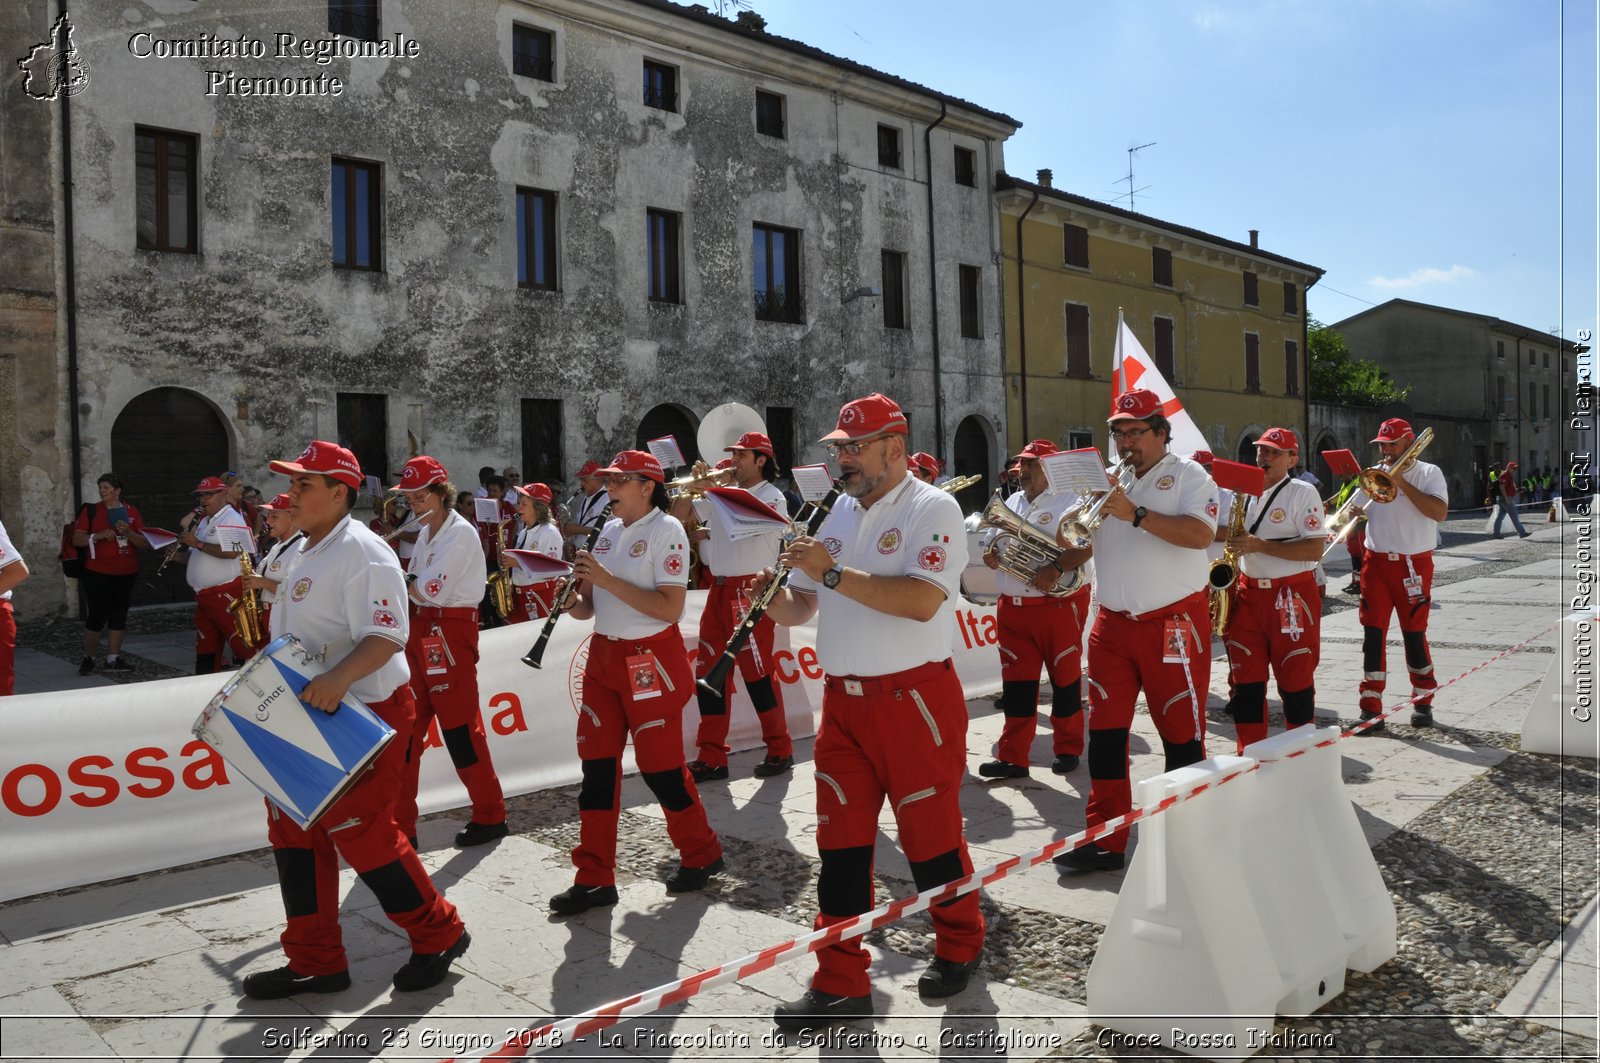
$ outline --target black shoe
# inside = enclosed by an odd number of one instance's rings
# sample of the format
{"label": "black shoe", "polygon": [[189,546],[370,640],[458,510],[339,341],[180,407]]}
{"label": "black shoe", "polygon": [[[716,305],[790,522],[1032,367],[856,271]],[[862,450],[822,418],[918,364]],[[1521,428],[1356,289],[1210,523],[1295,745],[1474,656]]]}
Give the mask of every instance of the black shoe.
{"label": "black shoe", "polygon": [[953,996],[963,991],[967,986],[972,972],[976,970],[981,960],[977,957],[964,963],[949,960],[935,956],[917,983],[919,993],[923,998],[937,999]]}
{"label": "black shoe", "polygon": [[729,769],[725,764],[720,766],[713,766],[699,760],[695,760],[688,763],[687,767],[692,777],[696,783],[718,780],[725,780],[729,778]]}
{"label": "black shoe", "polygon": [[430,988],[439,984],[447,976],[452,962],[466,952],[471,942],[470,934],[464,929],[454,944],[440,953],[430,954],[413,953],[407,963],[397,970],[393,977],[394,988],[401,991],[416,991]]}
{"label": "black shoe", "polygon": [[[1360,735],[1371,735],[1383,732],[1386,728],[1386,724],[1384,720],[1379,720],[1374,725],[1365,728],[1356,730],[1353,732]],[[1376,713],[1367,713],[1363,712],[1360,717],[1361,723],[1366,723],[1367,721],[1376,719],[1380,715]]]}
{"label": "black shoe", "polygon": [[615,905],[619,899],[615,886],[591,886],[575,885],[565,891],[550,898],[548,907],[555,913],[564,915],[579,914],[592,908]]}
{"label": "black shoe", "polygon": [[713,875],[725,869],[725,859],[720,855],[711,864],[700,867],[681,866],[665,883],[667,893],[680,893],[697,891],[703,889]]}
{"label": "black shoe", "polygon": [[1054,774],[1065,775],[1077,769],[1080,763],[1080,759],[1077,755],[1067,754],[1062,754],[1055,757],[1051,769]]}
{"label": "black shoe", "polygon": [[1125,862],[1125,854],[1107,850],[1091,842],[1080,847],[1055,856],[1052,862],[1062,871],[1088,871],[1121,869]]}
{"label": "black shoe", "polygon": [[780,756],[768,755],[762,762],[756,765],[753,774],[757,777],[773,777],[787,772],[792,769],[794,761],[793,756]]}
{"label": "black shoe", "polygon": [[1343,593],[1348,594],[1359,594],[1361,590],[1359,581],[1354,581],[1343,588]]}
{"label": "black shoe", "polygon": [[462,848],[480,845],[505,837],[508,833],[508,827],[505,821],[495,824],[481,824],[470,820],[466,827],[456,834],[454,840],[455,846]]}
{"label": "black shoe", "polygon": [[990,778],[1025,778],[1029,776],[1029,769],[1025,766],[1016,765],[997,759],[980,765],[977,772],[981,777]]}
{"label": "black shoe", "polygon": [[113,659],[108,658],[103,667],[105,671],[124,672],[131,672],[135,670],[134,666],[119,656]]}
{"label": "black shoe", "polygon": [[253,973],[243,979],[242,987],[246,996],[261,1000],[272,1000],[281,999],[300,993],[331,993],[343,991],[351,986],[351,980],[347,970],[325,975],[300,975],[295,973],[290,966],[286,965],[277,969]]}
{"label": "black shoe", "polygon": [[858,996],[842,996],[810,988],[801,998],[775,1006],[773,1016],[775,1024],[781,1029],[796,1033],[825,1028],[840,1023],[873,1015],[870,994]]}
{"label": "black shoe", "polygon": [[84,657],[81,662],[77,672],[81,676],[85,676],[89,675],[93,672],[95,664],[93,657]]}
{"label": "black shoe", "polygon": [[1435,725],[1430,706],[1416,706],[1410,718],[1410,725],[1414,728],[1431,728]]}
{"label": "black shoe", "polygon": [[1531,537],[1533,533],[1529,532],[1525,532],[1520,534],[1519,533],[1519,538],[1523,539]]}

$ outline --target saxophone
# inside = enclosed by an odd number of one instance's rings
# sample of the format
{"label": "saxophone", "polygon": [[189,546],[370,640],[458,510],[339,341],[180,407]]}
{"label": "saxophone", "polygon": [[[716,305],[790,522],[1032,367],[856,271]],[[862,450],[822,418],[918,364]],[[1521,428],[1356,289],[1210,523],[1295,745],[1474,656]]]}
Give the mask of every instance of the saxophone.
{"label": "saxophone", "polygon": [[496,568],[488,575],[488,583],[493,607],[501,619],[508,619],[514,611],[514,591],[510,574],[498,565],[505,547],[505,521],[497,525],[497,537],[495,557]]}
{"label": "saxophone", "polygon": [[[266,633],[263,629],[260,591],[251,589],[243,591],[241,595],[227,607],[233,618],[237,634],[252,649],[261,647],[266,641]],[[249,552],[241,551],[239,559],[241,577],[247,579],[255,575]]]}
{"label": "saxophone", "polygon": [[1225,636],[1229,625],[1232,600],[1232,588],[1237,579],[1239,564],[1239,553],[1231,544],[1232,540],[1243,534],[1250,496],[1241,491],[1235,493],[1230,509],[1227,531],[1229,542],[1221,558],[1211,565],[1208,576],[1210,590],[1210,611],[1213,633],[1219,637]]}

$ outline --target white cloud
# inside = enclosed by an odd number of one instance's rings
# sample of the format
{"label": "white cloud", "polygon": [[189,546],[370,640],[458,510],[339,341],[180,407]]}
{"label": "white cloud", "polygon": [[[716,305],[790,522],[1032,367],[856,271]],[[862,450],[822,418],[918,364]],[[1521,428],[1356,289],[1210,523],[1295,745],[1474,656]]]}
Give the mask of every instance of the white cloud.
{"label": "white cloud", "polygon": [[1448,270],[1431,267],[1420,268],[1405,277],[1393,278],[1375,276],[1366,283],[1370,285],[1388,290],[1400,290],[1445,283],[1471,278],[1477,274],[1471,268],[1460,265],[1452,265]]}

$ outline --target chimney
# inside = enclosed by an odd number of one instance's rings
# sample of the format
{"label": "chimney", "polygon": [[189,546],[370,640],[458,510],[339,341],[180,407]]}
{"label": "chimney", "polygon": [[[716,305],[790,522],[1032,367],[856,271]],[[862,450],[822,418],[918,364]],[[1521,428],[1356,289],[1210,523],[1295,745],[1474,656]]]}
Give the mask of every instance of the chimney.
{"label": "chimney", "polygon": [[1259,246],[1258,242],[1259,234],[1259,230],[1255,229],[1249,229],[1249,244],[1252,249],[1257,249]]}
{"label": "chimney", "polygon": [[736,24],[747,31],[759,33],[766,30],[766,20],[757,12],[750,10],[739,10],[735,17]]}
{"label": "chimney", "polygon": [[1042,168],[1037,170],[1037,183],[1041,186],[1047,188],[1052,187],[1053,171],[1048,168]]}

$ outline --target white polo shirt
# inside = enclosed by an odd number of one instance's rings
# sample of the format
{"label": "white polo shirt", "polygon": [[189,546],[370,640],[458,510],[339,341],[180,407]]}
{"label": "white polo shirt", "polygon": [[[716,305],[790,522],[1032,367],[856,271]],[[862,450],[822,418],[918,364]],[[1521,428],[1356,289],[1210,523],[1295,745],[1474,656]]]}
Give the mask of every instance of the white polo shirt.
{"label": "white polo shirt", "polygon": [[[546,522],[521,530],[516,545],[517,549],[542,553],[548,556],[559,559],[562,553],[563,541],[558,528],[552,523]],[[547,579],[535,579],[529,576],[519,567],[514,567],[510,570],[513,586],[525,586],[549,581]]]}
{"label": "white polo shirt", "polygon": [[[735,540],[730,538],[712,503],[704,498],[693,503],[696,514],[710,531],[710,537],[698,547],[701,560],[715,576],[744,576],[757,573],[775,564],[782,547],[784,532],[777,531]],[[783,516],[789,517],[788,502],[782,491],[770,482],[763,480],[747,491]]]}
{"label": "white polo shirt", "polygon": [[[1093,553],[1096,564],[1098,600],[1102,606],[1118,611],[1139,614],[1165,607],[1207,587],[1209,563],[1206,549],[1176,547],[1128,521],[1107,518],[1093,537]],[[1202,466],[1184,457],[1168,453],[1140,478],[1136,479],[1128,496],[1135,506],[1144,506],[1149,513],[1192,516],[1204,523],[1215,534],[1219,510],[1215,483]]]}
{"label": "white polo shirt", "polygon": [[[363,524],[347,517],[313,548],[304,537],[294,546],[287,587],[281,588],[271,614],[271,635],[294,634],[324,672],[344,659],[362,639],[374,633],[403,646],[409,633],[405,580],[392,549]],[[396,652],[375,671],[351,684],[349,694],[366,703],[385,700],[410,677],[404,653]]]}
{"label": "white polo shirt", "polygon": [[[1245,529],[1261,539],[1280,542],[1324,538],[1324,509],[1318,489],[1309,482],[1295,478],[1287,478],[1276,485],[1265,488],[1260,496],[1252,499],[1246,513]],[[1241,557],[1240,570],[1246,578],[1277,579],[1313,570],[1320,564],[1315,560],[1298,561],[1272,557],[1262,553],[1252,553]]]}
{"label": "white polo shirt", "polygon": [[487,575],[481,543],[476,526],[451,509],[434,537],[425,525],[420,532],[406,571],[417,575],[413,585],[421,605],[443,608],[478,607],[484,595]]}
{"label": "white polo shirt", "polygon": [[[582,497],[569,519],[569,523],[579,524],[589,527],[593,527],[600,523],[600,516],[606,505],[610,502],[609,495],[606,489],[602,488],[593,495]],[[582,548],[585,542],[587,533],[579,533],[570,538],[575,547]]]}
{"label": "white polo shirt", "polygon": [[838,564],[874,575],[911,576],[931,582],[942,589],[945,599],[934,617],[926,622],[891,616],[822,586],[798,570],[791,575],[792,588],[818,596],[818,658],[825,671],[832,676],[883,676],[950,658],[960,577],[969,559],[961,507],[951,495],[908,474],[899,485],[864,511],[856,499],[842,495],[820,528],[817,535]]}
{"label": "white polo shirt", "polygon": [[[1367,519],[1366,544],[1367,550],[1382,553],[1411,554],[1429,553],[1436,548],[1438,523],[1424,516],[1402,492],[1391,502],[1384,504],[1373,503],[1365,491],[1359,488],[1352,497],[1363,507]],[[1448,485],[1439,466],[1418,460],[1402,477],[1429,496],[1448,502]]]}
{"label": "white polo shirt", "polygon": [[[303,533],[295,531],[285,541],[274,544],[263,558],[257,573],[267,579],[275,581],[281,586],[286,578],[299,543],[304,539]],[[270,604],[276,601],[277,589],[261,591],[262,602]]]}
{"label": "white polo shirt", "polygon": [[[191,528],[198,542],[214,544],[229,552],[252,552],[253,537],[243,517],[230,505],[225,505],[213,515],[199,517]],[[229,559],[213,557],[198,549],[191,549],[187,562],[186,575],[188,584],[196,591],[225,584],[240,576],[241,572],[238,558]]]}
{"label": "white polo shirt", "polygon": [[[0,570],[16,562],[22,561],[21,555],[17,552],[9,537],[3,524],[0,522]],[[11,600],[13,592],[9,590],[0,595],[0,600]]]}
{"label": "white polo shirt", "polygon": [[[597,560],[616,576],[638,587],[652,589],[670,586],[687,587],[689,560],[688,537],[679,519],[652,507],[648,513],[626,527],[620,518],[612,518],[605,524],[592,552]],[[622,639],[638,639],[661,633],[682,617],[667,623],[639,612],[612,593],[599,588],[591,588],[595,614],[595,633]]]}
{"label": "white polo shirt", "polygon": [[[1058,492],[1044,491],[1030,503],[1024,490],[1015,492],[1005,502],[1008,509],[1024,518],[1027,523],[1041,530],[1052,540],[1065,512],[1078,502],[1077,493],[1069,489]],[[996,570],[997,588],[1001,596],[1038,598],[1047,596],[1029,583],[1024,583],[1002,569]],[[986,548],[1001,534],[1000,529],[988,529],[982,540]]]}

